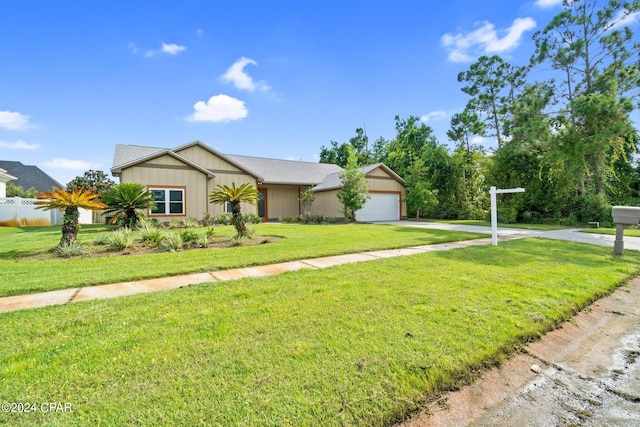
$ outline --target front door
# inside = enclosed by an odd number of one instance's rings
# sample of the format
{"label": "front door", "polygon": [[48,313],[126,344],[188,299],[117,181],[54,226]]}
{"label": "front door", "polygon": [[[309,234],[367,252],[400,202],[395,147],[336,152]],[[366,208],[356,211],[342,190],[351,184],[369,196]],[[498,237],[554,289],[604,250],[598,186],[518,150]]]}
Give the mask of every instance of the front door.
{"label": "front door", "polygon": [[268,216],[267,207],[267,189],[265,188],[258,188],[258,197],[259,195],[258,204],[258,215],[263,219],[261,220],[266,221]]}

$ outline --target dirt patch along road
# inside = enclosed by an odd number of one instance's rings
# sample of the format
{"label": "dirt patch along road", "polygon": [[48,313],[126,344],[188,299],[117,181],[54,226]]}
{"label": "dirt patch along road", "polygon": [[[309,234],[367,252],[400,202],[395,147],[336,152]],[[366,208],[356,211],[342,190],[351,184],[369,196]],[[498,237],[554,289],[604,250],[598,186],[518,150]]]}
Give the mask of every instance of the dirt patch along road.
{"label": "dirt patch along road", "polygon": [[485,373],[482,378],[470,385],[443,397],[415,418],[401,425],[405,427],[470,426],[640,426],[640,278],[636,278],[607,297],[596,302],[558,330],[550,332],[540,340],[524,347],[523,353],[515,356],[502,365]]}

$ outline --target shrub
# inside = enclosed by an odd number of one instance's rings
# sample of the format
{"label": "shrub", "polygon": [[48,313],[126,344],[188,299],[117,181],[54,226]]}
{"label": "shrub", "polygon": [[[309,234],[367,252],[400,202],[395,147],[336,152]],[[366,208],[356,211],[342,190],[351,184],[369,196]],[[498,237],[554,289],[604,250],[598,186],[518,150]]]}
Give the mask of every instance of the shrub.
{"label": "shrub", "polygon": [[180,228],[183,222],[177,219],[171,219],[169,223],[169,228],[172,229]]}
{"label": "shrub", "polygon": [[79,242],[64,242],[59,245],[56,249],[57,253],[61,256],[66,257],[78,256],[83,255],[86,251],[85,247]]}
{"label": "shrub", "polygon": [[109,245],[112,249],[119,250],[123,250],[129,248],[133,245],[134,241],[134,237],[133,232],[129,229],[124,229],[113,231],[109,237]]}
{"label": "shrub", "polygon": [[215,234],[215,228],[210,226],[211,227],[207,227],[206,231],[205,229],[205,234],[207,237],[208,238],[212,238]]}
{"label": "shrub", "polygon": [[230,241],[230,245],[234,247],[239,246],[241,246],[244,238],[243,237],[239,235],[236,235],[232,237]]}
{"label": "shrub", "polygon": [[161,248],[167,251],[174,252],[181,251],[184,247],[184,243],[180,234],[174,233],[170,233],[163,239],[160,245]]}
{"label": "shrub", "polygon": [[229,225],[230,221],[229,215],[223,213],[216,215],[216,223],[220,224],[221,225]]}
{"label": "shrub", "polygon": [[194,218],[186,218],[181,221],[183,227],[188,228],[197,228],[199,225],[198,221]]}
{"label": "shrub", "polygon": [[183,242],[184,243],[188,243],[196,240],[197,239],[199,235],[195,230],[191,229],[187,229],[180,231],[180,233],[179,234]]}
{"label": "shrub", "polygon": [[261,218],[257,213],[248,213],[244,215],[244,219],[246,223],[249,223],[256,224],[260,223],[262,219]]}
{"label": "shrub", "polygon": [[205,235],[198,235],[195,241],[195,245],[200,248],[204,248],[209,246],[210,241],[208,235],[204,234]]}
{"label": "shrub", "polygon": [[327,220],[328,223],[331,224],[336,224],[337,222],[337,218],[335,217],[328,217]]}
{"label": "shrub", "polygon": [[105,234],[100,234],[95,237],[94,242],[95,245],[101,245],[99,246],[107,245],[109,242],[109,236]]}
{"label": "shrub", "polygon": [[206,227],[214,225],[215,223],[214,219],[211,216],[208,212],[207,212],[203,214],[203,217],[201,221],[200,222],[201,225]]}
{"label": "shrub", "polygon": [[155,228],[147,231],[140,231],[142,241],[147,243],[151,243],[157,246],[164,238],[164,233],[159,229]]}

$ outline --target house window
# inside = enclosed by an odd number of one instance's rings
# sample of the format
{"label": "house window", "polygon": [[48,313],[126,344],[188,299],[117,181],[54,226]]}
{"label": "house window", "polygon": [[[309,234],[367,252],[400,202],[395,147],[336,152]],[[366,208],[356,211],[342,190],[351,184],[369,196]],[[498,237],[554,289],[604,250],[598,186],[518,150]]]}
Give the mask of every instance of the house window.
{"label": "house window", "polygon": [[149,190],[154,197],[156,202],[156,207],[150,211],[150,215],[185,215],[186,210],[185,207],[185,190],[182,188],[149,188]]}
{"label": "house window", "polygon": [[230,214],[232,213],[231,202],[229,202],[227,201],[224,205],[224,212],[228,214]]}

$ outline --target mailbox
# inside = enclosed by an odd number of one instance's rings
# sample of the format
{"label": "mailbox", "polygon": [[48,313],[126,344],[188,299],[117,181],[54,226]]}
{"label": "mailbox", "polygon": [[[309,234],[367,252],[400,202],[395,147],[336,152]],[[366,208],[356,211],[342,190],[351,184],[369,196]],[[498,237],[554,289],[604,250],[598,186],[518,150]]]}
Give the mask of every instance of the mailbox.
{"label": "mailbox", "polygon": [[616,224],[631,225],[636,225],[640,223],[640,207],[622,206],[613,206],[612,209],[613,222]]}
{"label": "mailbox", "polygon": [[616,236],[614,244],[614,255],[622,255],[624,250],[624,229],[631,225],[636,225],[640,223],[640,207],[626,206],[612,206],[612,212],[613,220],[616,226]]}

